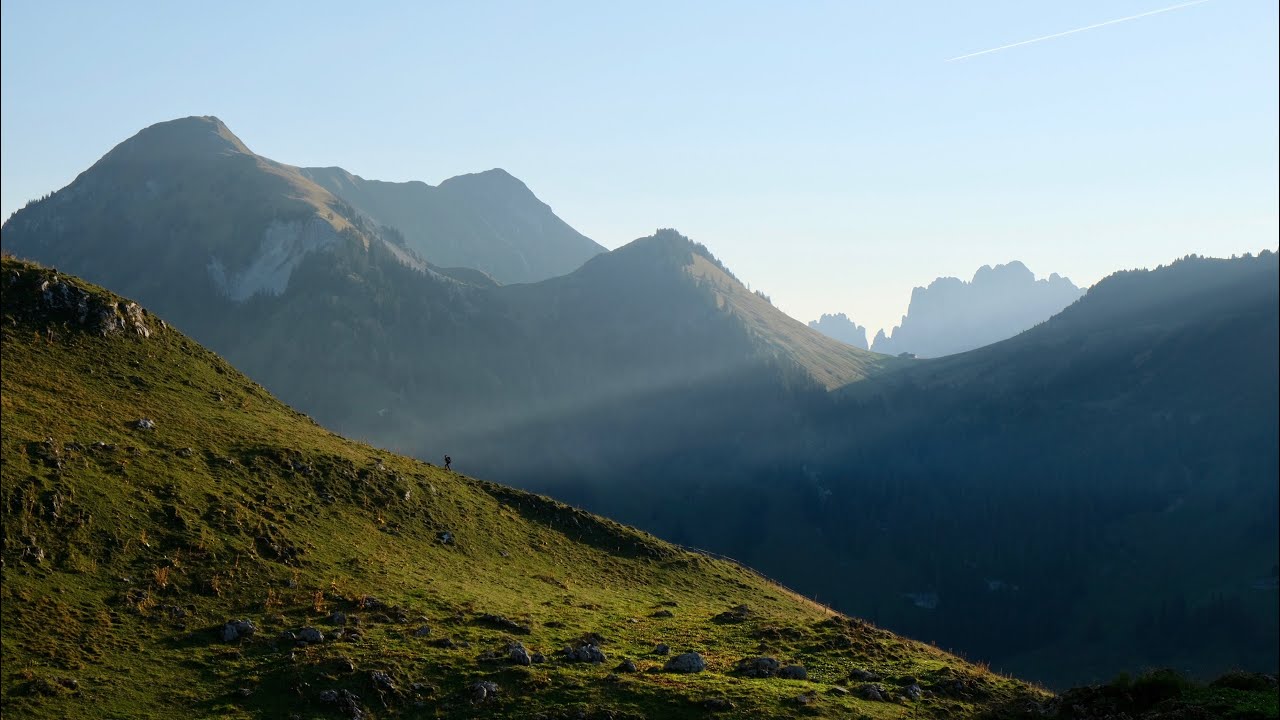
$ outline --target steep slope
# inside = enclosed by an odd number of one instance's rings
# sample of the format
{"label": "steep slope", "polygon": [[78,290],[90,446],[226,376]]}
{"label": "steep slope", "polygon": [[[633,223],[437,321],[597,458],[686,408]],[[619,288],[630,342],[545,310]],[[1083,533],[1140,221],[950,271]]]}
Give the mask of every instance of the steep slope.
{"label": "steep slope", "polygon": [[[808,602],[738,565],[687,551],[640,532],[533,495],[476,480],[332,435],[284,405],[214,355],[136,305],[77,279],[6,257],[0,270],[3,293],[2,469],[3,525],[1,680],[5,717],[475,717],[693,718],[715,709],[728,717],[906,717],[921,713],[971,714],[1045,699],[1042,693]],[[739,660],[763,655],[805,666],[807,679],[751,678],[736,668]],[[874,701],[837,689],[859,672],[875,673],[894,702]],[[664,671],[667,661],[684,651],[698,652],[708,665],[703,673]],[[912,681],[932,691],[913,701]],[[673,647],[672,657],[654,653],[659,642]],[[573,662],[574,654],[603,662]]]}
{"label": "steep slope", "polygon": [[936,279],[927,287],[918,287],[913,290],[907,315],[887,336],[883,329],[878,332],[870,348],[876,352],[894,355],[908,353],[921,357],[939,357],[966,351],[1011,337],[1049,318],[1080,297],[1084,291],[1056,273],[1044,280],[1036,280],[1034,274],[1020,262],[1014,261],[1004,265],[982,266],[969,283],[950,277]]}
{"label": "steep slope", "polygon": [[842,573],[787,574],[780,566],[758,565],[790,582],[893,627],[966,649],[1002,668],[1059,686],[1111,677],[1124,667],[1173,666],[1203,676],[1235,666],[1274,672],[1276,646],[1277,484],[1280,325],[1277,256],[1266,254],[1223,261],[1193,257],[1157,270],[1121,273],[1105,279],[1060,315],[1010,340],[960,355],[916,363],[847,389],[810,450],[816,483],[827,491],[812,514],[833,559],[894,550],[893,568],[865,568],[884,581],[877,588],[823,581]]}
{"label": "steep slope", "polygon": [[394,227],[403,232],[407,245],[437,265],[476,268],[505,284],[534,282],[568,273],[606,249],[573,229],[558,217],[521,182],[500,168],[451,178],[434,187],[422,182],[399,183],[368,180],[337,168],[301,168],[301,173],[381,224]]}
{"label": "steep slope", "polygon": [[843,313],[836,314],[824,314],[817,320],[808,322],[809,327],[822,333],[827,336],[858,348],[866,350],[869,346],[866,335],[866,328],[858,325],[852,321]]}
{"label": "steep slope", "polygon": [[[732,392],[758,416],[767,417],[793,388],[835,387],[877,371],[887,360],[842,346],[790,320],[745,288],[677,234],[601,255],[570,276],[525,286],[498,287],[479,271],[442,268],[419,261],[398,229],[383,227],[293,169],[254,155],[215,118],[188,118],[150,127],[112,151],[68,187],[14,214],[2,228],[4,249],[77,273],[135,296],[329,427],[424,456],[497,457],[532,468],[584,456],[581,445],[617,445],[596,433],[578,436],[586,414],[631,417],[631,409],[673,403],[713,408],[711,401]],[[501,225],[500,199],[550,222],[553,217],[519,182],[500,172],[452,180],[434,189],[445,204]],[[517,428],[539,427],[538,443],[527,454],[495,453]],[[337,170],[311,174],[350,194],[365,186]],[[656,412],[640,412],[626,426],[643,434],[653,422],[668,425]],[[449,193],[488,198],[494,203],[469,204]]]}
{"label": "steep slope", "polygon": [[18,211],[3,224],[4,248],[95,278],[119,282],[119,287],[198,330],[211,311],[207,308],[283,294],[299,265],[318,251],[348,249],[359,253],[379,246],[409,265],[424,267],[422,262],[384,240],[379,229],[293,168],[254,154],[216,117],[190,117],[152,125],[120,144],[63,189]]}

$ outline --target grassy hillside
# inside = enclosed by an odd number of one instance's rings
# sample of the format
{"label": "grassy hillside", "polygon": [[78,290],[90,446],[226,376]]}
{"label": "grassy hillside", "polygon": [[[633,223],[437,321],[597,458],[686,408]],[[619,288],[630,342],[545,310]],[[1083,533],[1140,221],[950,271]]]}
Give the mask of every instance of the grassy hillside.
{"label": "grassy hillside", "polygon": [[[691,553],[631,529],[542,498],[469,478],[335,436],[284,405],[214,355],[136,306],[79,280],[6,257],[0,275],[3,291],[3,670],[0,679],[5,717],[672,717],[699,717],[716,709],[731,717],[859,717],[967,716],[998,706],[1044,698],[1041,693],[936,650],[827,611],[734,564]],[[749,678],[733,670],[739,660],[760,655],[805,666],[809,679]],[[708,669],[692,675],[661,671],[665,661],[687,650],[702,653]],[[876,673],[891,701],[862,700],[854,671]],[[602,664],[568,662],[561,650],[595,643],[608,657]],[[546,660],[525,665],[510,662],[514,641]],[[251,621],[253,635],[226,640],[227,622]],[[930,692],[912,701],[912,682]],[[671,657],[654,653],[659,643],[670,645]],[[311,627],[324,639],[304,643]]]}

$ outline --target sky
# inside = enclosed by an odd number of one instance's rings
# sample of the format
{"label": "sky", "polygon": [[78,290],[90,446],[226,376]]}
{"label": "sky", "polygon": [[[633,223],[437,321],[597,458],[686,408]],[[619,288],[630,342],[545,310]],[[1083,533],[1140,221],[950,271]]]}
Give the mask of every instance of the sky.
{"label": "sky", "polygon": [[943,275],[968,279],[980,265],[1020,260],[1042,277],[1056,271],[1084,287],[1119,269],[1155,266],[1188,254],[1227,256],[1278,247],[1277,3],[1272,0],[1213,0],[950,62],[954,58],[1180,4],[1174,0],[849,0],[842,2],[315,2],[121,3],[4,0],[0,5],[0,209],[5,219],[27,201],[64,186],[116,144],[152,123],[190,115],[217,115],[255,152],[295,166],[338,165],[369,179],[438,181],[498,166],[520,178],[565,221],[610,249],[669,226],[708,246],[735,274],[800,321],[839,311],[874,331],[898,323],[913,289]]}

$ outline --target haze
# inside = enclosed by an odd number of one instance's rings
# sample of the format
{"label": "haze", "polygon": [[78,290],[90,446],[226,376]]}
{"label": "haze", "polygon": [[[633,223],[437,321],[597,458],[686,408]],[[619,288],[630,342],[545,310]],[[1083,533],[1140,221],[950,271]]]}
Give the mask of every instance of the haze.
{"label": "haze", "polygon": [[264,155],[301,166],[339,165],[368,178],[436,181],[497,166],[522,179],[570,225],[609,248],[670,226],[711,247],[737,274],[799,320],[839,311],[874,331],[897,324],[914,287],[948,275],[968,279],[980,265],[1020,260],[1041,277],[1056,271],[1083,287],[1118,269],[1156,265],[1190,253],[1225,256],[1277,246],[1277,8],[1260,0],[1220,0],[951,64],[945,59],[1164,7],[1165,2],[811,4],[782,15],[774,4],[648,4],[627,9],[580,4],[385,5],[375,10],[338,3],[111,6],[86,3],[3,3],[1,168],[3,216],[66,184],[111,147],[150,123],[190,114],[217,114]]}

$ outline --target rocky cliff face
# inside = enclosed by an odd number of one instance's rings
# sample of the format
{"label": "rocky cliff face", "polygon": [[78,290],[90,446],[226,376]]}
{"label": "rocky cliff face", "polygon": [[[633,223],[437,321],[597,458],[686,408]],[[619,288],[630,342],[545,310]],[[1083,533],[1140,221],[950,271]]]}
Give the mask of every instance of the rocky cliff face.
{"label": "rocky cliff face", "polygon": [[913,290],[908,312],[890,333],[879,330],[871,347],[873,351],[893,355],[908,353],[921,357],[938,357],[967,351],[1009,338],[1051,317],[1084,294],[1084,290],[1055,273],[1040,281],[1022,262],[1015,261],[1004,265],[982,266],[969,283],[953,277],[938,278],[927,287],[918,287]]}
{"label": "rocky cliff face", "polygon": [[869,349],[865,327],[858,325],[852,321],[843,313],[836,314],[823,314],[819,319],[808,323],[809,328],[819,331],[826,336],[864,350]]}

